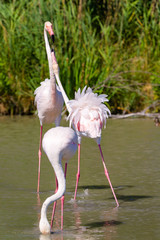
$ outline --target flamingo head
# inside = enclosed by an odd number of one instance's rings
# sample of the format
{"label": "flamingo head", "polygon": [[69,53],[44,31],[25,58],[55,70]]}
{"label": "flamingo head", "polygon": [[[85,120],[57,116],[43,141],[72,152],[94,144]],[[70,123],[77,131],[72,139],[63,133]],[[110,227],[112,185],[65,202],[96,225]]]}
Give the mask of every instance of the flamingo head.
{"label": "flamingo head", "polygon": [[47,219],[48,218],[41,218],[39,224],[39,228],[41,233],[44,234],[50,234],[51,232],[51,227]]}
{"label": "flamingo head", "polygon": [[47,32],[48,32],[52,39],[52,40],[54,44],[54,33],[52,28],[52,24],[48,21],[46,22],[45,23],[44,27]]}

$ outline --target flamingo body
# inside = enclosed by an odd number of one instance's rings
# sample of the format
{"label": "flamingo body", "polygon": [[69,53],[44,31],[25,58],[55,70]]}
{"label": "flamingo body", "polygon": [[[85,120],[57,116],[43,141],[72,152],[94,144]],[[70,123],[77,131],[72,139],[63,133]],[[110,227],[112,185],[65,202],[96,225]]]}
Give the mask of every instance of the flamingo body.
{"label": "flamingo body", "polygon": [[42,145],[44,151],[48,157],[48,158],[54,168],[53,164],[57,161],[53,159],[55,155],[59,154],[61,159],[66,161],[72,157],[76,151],[77,149],[77,135],[73,129],[69,127],[65,127],[59,126],[55,128],[52,128],[46,132],[43,138]]}
{"label": "flamingo body", "polygon": [[108,101],[107,96],[108,95],[102,94],[103,95],[98,95],[95,93],[93,93],[91,88],[84,87],[84,88],[81,93],[80,88],[75,94],[75,98],[74,100],[70,100],[68,103],[71,109],[68,117],[70,121],[70,125],[74,125],[73,126],[79,136],[85,136],[96,139],[101,137],[101,131],[103,126],[105,126],[106,122],[106,118],[111,114],[110,111],[104,103]]}
{"label": "flamingo body", "polygon": [[66,188],[66,182],[61,162],[63,160],[68,161],[75,153],[77,149],[77,142],[78,144],[77,136],[76,132],[72,129],[68,127],[57,127],[51,129],[46,132],[43,138],[42,145],[45,152],[51,164],[54,169],[57,179],[58,183],[58,189],[56,193],[50,197],[46,199],[42,206],[41,213],[41,218],[39,224],[39,228],[41,232],[41,233],[46,234],[50,233],[51,229],[51,227],[47,219],[47,209],[49,205],[57,200],[63,196],[65,192]]}
{"label": "flamingo body", "polygon": [[61,92],[57,86],[56,87],[56,92],[55,90],[52,86],[52,83],[50,79],[45,79],[45,81],[41,82],[41,85],[35,90],[34,94],[36,95],[35,98],[35,102],[37,106],[38,115],[40,122],[41,125],[45,123],[49,124],[55,122],[57,118],[57,125],[61,124],[60,123],[60,118],[64,102],[63,99]]}

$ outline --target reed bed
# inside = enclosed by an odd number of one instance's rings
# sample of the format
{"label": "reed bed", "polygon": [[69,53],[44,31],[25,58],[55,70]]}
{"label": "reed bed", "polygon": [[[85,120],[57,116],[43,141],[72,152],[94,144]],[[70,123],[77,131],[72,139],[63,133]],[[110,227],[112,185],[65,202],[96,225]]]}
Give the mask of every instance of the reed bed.
{"label": "reed bed", "polygon": [[[139,0],[127,0],[123,1],[111,0],[88,1],[84,0],[75,1],[67,0],[33,0],[31,1],[25,0],[0,1],[0,4],[0,85],[0,114],[33,114],[35,110],[34,103],[34,91],[44,79],[49,77],[48,66],[44,42],[43,32],[44,22],[48,20],[52,22],[55,34],[55,49],[60,71],[61,80],[69,98],[74,98],[74,93],[79,87],[82,88],[86,85],[90,86],[97,93],[106,93],[110,101],[109,103],[112,113],[127,113],[140,111],[160,99],[160,4],[158,0],[145,1]],[[153,111],[158,112],[160,107],[156,106]]]}

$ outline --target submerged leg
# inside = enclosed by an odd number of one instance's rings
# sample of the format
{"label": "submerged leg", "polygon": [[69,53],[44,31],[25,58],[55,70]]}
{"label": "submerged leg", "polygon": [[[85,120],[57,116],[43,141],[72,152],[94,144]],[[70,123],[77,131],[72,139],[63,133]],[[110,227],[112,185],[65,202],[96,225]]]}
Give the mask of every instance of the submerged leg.
{"label": "submerged leg", "polygon": [[40,135],[39,150],[38,155],[39,159],[38,172],[38,182],[37,189],[37,193],[39,193],[40,179],[40,171],[41,159],[42,151],[41,153],[42,141],[42,135],[43,127],[41,124],[40,129]]}
{"label": "submerged leg", "polygon": [[[61,230],[63,230],[63,219],[64,205],[64,194],[61,199]],[[67,167],[67,161],[65,164],[65,172],[64,175],[66,179]]]}
{"label": "submerged leg", "polygon": [[[51,220],[51,229],[53,225],[54,218],[56,207],[57,201],[55,201],[53,207],[52,215]],[[58,182],[56,177],[56,187],[55,194],[57,192],[58,188]]]}
{"label": "submerged leg", "polygon": [[102,161],[104,168],[105,174],[107,178],[112,191],[114,197],[117,205],[118,208],[119,206],[119,204],[116,196],[113,188],[110,180],[108,171],[105,164],[103,155],[102,150],[100,144],[98,144],[98,145],[100,152],[102,160]]}
{"label": "submerged leg", "polygon": [[80,177],[80,144],[78,144],[78,169],[77,176],[76,185],[74,197],[74,200],[76,200],[77,191],[79,179]]}

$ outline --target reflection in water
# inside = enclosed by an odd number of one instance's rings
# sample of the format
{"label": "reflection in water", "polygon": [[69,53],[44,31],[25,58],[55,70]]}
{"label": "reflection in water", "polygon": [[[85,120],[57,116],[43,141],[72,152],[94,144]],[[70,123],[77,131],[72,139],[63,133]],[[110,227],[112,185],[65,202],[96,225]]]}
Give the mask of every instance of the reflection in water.
{"label": "reflection in water", "polygon": [[[96,232],[104,235],[106,240],[112,240],[116,239],[117,227],[117,226],[121,224],[123,222],[118,221],[118,209],[117,207],[106,211],[102,211],[100,214],[103,219],[105,219],[105,220],[97,222],[97,221],[93,222],[93,221],[87,224],[83,225],[83,222],[81,218],[81,213],[86,212],[85,208],[86,203],[84,198],[80,203],[71,199],[69,202],[71,204],[72,212],[74,216],[74,229],[73,227],[69,230],[63,230],[62,232],[56,229],[59,229],[59,223],[61,218],[60,213],[60,201],[57,201],[57,210],[55,215],[54,230],[50,235],[44,235],[40,234],[39,240],[50,240],[54,239],[55,240],[74,239],[78,240],[87,239],[97,239],[93,236]],[[87,196],[88,194],[87,188],[84,193],[84,195],[87,190]],[[38,216],[38,221],[39,219],[39,214]]]}
{"label": "reflection in water", "polygon": [[119,208],[115,207],[117,208],[112,209],[108,211],[106,211],[106,213],[104,215],[105,222],[104,223],[106,240],[111,240],[116,239],[117,235],[117,226],[122,223],[119,221],[118,220],[118,214]]}
{"label": "reflection in water", "polygon": [[38,221],[38,225],[40,220],[41,214],[41,205],[40,196],[38,192],[37,194],[37,207]]}
{"label": "reflection in water", "polygon": [[79,230],[80,229],[81,231],[81,227],[82,221],[81,223],[80,213],[78,209],[78,207],[76,201],[72,204],[74,204],[74,208],[75,222],[76,229]]}
{"label": "reflection in water", "polygon": [[46,235],[40,234],[39,240],[51,240],[51,235]]}
{"label": "reflection in water", "polygon": [[41,207],[40,195],[41,194],[37,193],[37,206],[40,207]]}
{"label": "reflection in water", "polygon": [[[80,209],[77,203],[78,202],[73,202],[74,211],[75,219],[75,224],[77,232],[75,239],[80,240],[83,238],[84,240],[84,235],[87,239],[87,235],[91,236],[90,235],[90,231],[92,232],[97,231],[97,230],[98,228],[103,228],[102,231],[104,232],[105,238],[107,240],[112,240],[116,238],[117,226],[118,225],[122,223],[116,219],[118,219],[118,207],[117,207],[101,213],[101,215],[105,221],[97,222],[92,222],[87,224],[83,226],[82,223],[81,218]],[[85,202],[84,200],[84,204],[85,206]],[[98,231],[101,231],[100,229]],[[87,233],[85,232],[88,232],[88,234]],[[88,238],[90,239],[92,238]]]}
{"label": "reflection in water", "polygon": [[52,239],[57,240],[63,240],[64,239],[63,236],[63,232],[58,233],[54,234],[54,233],[47,235],[43,235],[41,234],[39,238],[39,240],[54,240]]}

